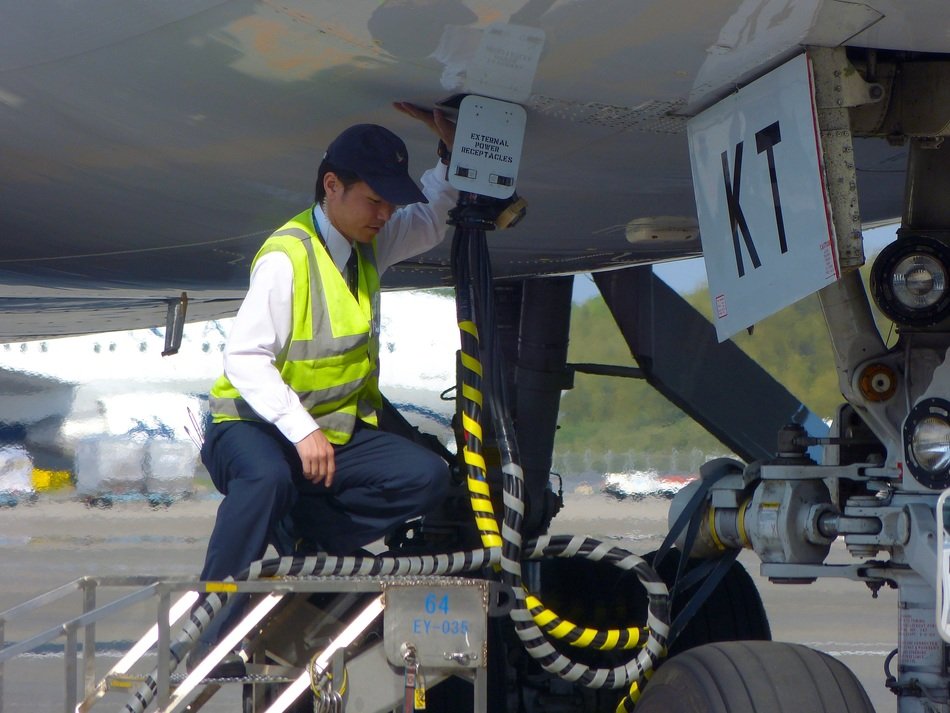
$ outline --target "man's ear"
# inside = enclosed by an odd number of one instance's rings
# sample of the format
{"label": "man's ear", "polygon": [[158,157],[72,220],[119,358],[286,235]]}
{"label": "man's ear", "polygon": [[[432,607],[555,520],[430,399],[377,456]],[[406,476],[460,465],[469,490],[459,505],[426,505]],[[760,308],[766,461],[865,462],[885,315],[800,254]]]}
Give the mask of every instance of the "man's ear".
{"label": "man's ear", "polygon": [[343,186],[334,172],[330,171],[325,174],[323,180],[323,184],[324,190],[327,195],[333,194]]}

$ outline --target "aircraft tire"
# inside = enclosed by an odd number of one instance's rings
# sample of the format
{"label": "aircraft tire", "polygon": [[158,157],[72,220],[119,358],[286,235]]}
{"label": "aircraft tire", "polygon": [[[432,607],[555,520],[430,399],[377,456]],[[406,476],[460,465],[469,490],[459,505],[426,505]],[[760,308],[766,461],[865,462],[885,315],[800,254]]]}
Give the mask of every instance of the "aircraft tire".
{"label": "aircraft tire", "polygon": [[874,709],[861,683],[845,665],[826,654],[798,644],[764,641],[735,641],[709,644],[692,649],[663,663],[649,682],[635,708],[636,713],[874,713]]}

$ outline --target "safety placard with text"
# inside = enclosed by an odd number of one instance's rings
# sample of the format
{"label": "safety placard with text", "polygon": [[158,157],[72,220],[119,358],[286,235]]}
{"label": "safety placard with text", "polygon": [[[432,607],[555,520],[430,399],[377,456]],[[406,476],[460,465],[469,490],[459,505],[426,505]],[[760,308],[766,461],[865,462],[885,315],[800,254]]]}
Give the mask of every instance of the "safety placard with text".
{"label": "safety placard with text", "polygon": [[513,103],[475,95],[467,95],[460,104],[454,144],[449,169],[449,182],[459,190],[497,198],[509,198],[515,191],[515,184],[519,168],[526,123],[526,113],[523,107]]}
{"label": "safety placard with text", "polygon": [[840,277],[836,245],[825,183],[810,67],[806,56],[802,54],[690,120],[688,134],[692,173],[702,244],[717,336],[720,342],[834,281]]}

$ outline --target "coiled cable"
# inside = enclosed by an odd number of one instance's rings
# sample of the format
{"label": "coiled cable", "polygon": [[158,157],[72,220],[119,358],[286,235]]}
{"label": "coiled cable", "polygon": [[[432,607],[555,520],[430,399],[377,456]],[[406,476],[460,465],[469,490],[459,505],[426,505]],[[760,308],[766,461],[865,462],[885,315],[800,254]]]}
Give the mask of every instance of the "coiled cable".
{"label": "coiled cable", "polygon": [[[522,527],[524,519],[524,479],[518,460],[505,391],[500,350],[494,335],[493,285],[484,230],[477,227],[479,221],[477,201],[462,202],[452,215],[457,227],[453,247],[453,268],[456,280],[458,321],[462,338],[462,358],[465,374],[483,376],[480,354],[488,355],[491,367],[488,399],[500,456],[503,481],[503,515],[501,565],[503,582],[511,587],[515,600],[510,616],[524,648],[547,672],[591,688],[630,688],[617,710],[629,710],[638,696],[644,682],[665,651],[665,644],[669,629],[669,598],[665,583],[646,562],[626,551],[590,538],[539,539],[527,554],[527,558],[547,556],[582,556],[634,570],[649,595],[647,627],[602,632],[571,623],[545,608],[538,598],[528,593],[522,582]],[[624,664],[610,668],[596,668],[569,659],[552,646],[545,635],[582,647],[596,646],[601,649],[639,647],[639,652]],[[480,472],[470,474],[468,482],[477,484],[478,490],[472,490],[472,506],[477,518],[484,517],[492,502],[481,500],[487,489],[482,458]],[[463,422],[466,446],[483,443],[481,424],[464,416],[475,411],[465,392],[463,374]],[[478,323],[484,325],[485,343],[479,343]],[[480,416],[484,401],[478,391],[478,412]]]}

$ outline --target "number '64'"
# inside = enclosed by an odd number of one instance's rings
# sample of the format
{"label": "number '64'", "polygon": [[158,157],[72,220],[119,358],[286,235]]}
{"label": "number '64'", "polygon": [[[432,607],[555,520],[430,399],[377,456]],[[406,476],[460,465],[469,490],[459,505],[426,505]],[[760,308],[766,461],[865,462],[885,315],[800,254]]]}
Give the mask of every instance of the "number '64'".
{"label": "number '64'", "polygon": [[447,615],[449,612],[449,604],[448,595],[444,595],[440,598],[435,594],[430,594],[426,596],[424,605],[426,613],[433,614],[440,612]]}

